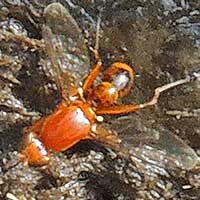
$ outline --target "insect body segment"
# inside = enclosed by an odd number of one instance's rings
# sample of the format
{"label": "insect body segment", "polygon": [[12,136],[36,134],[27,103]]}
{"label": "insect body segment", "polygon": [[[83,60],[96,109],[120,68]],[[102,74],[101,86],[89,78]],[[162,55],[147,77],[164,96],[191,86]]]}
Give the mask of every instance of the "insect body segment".
{"label": "insect body segment", "polygon": [[122,97],[128,94],[133,84],[134,77],[132,68],[126,64],[118,62],[112,64],[103,74],[102,81],[101,83],[94,86],[94,82],[98,75],[96,72],[100,73],[101,62],[98,62],[96,66],[91,72],[87,79],[86,78],[86,83],[89,83],[88,79],[92,79],[92,82],[90,82],[90,91],[88,87],[89,86],[85,87],[85,92],[88,97],[86,97],[88,101],[92,101],[93,105],[94,103],[96,107],[108,106],[108,107],[116,103],[117,103],[118,98]]}
{"label": "insect body segment", "polygon": [[91,139],[90,134],[91,124],[95,123],[94,122],[95,115],[91,110],[90,106],[85,103],[81,102],[75,102],[75,104],[69,105],[69,106],[63,103],[61,103],[56,111],[47,117],[42,127],[39,137],[47,149],[50,149],[54,151],[63,151],[69,148],[78,142],[82,139]]}
{"label": "insect body segment", "polygon": [[26,145],[25,150],[24,148],[22,152],[20,155],[20,159],[25,163],[30,164],[28,165],[38,166],[42,166],[48,164],[49,160],[49,155],[47,151],[45,146],[44,145],[33,132],[29,132],[24,139],[26,141],[24,141]]}

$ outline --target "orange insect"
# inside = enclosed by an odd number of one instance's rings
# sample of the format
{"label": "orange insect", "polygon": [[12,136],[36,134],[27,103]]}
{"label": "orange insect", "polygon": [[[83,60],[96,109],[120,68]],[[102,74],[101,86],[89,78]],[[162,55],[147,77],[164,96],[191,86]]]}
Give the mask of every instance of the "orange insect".
{"label": "orange insect", "polygon": [[[66,65],[66,59],[65,44],[69,44],[62,41],[67,39],[62,36],[68,32],[67,37],[75,37],[79,46],[82,44],[81,33],[76,23],[61,4],[57,3],[53,3],[46,8],[44,12],[44,16],[46,20],[46,24],[43,28],[43,37],[45,41],[47,52],[53,68],[57,72],[56,81],[57,85],[61,92],[62,92],[63,100],[52,114],[43,118],[37,122],[31,127],[26,129],[25,144],[24,148],[21,153],[21,159],[30,165],[41,166],[48,164],[50,158],[49,156],[51,151],[61,152],[68,149],[81,140],[90,139],[95,139],[110,145],[115,146],[120,143],[120,139],[112,133],[98,124],[104,119],[99,115],[111,115],[129,113],[148,106],[156,104],[157,101],[161,92],[170,88],[190,81],[190,78],[185,78],[158,88],[155,90],[155,94],[151,100],[143,104],[135,105],[116,105],[118,99],[128,94],[133,83],[134,77],[134,73],[132,68],[126,64],[118,62],[111,65],[103,74],[100,81],[96,79],[100,75],[102,64],[101,60],[96,49],[94,51],[97,61],[96,65],[86,78],[81,88],[78,81],[70,72],[69,67],[64,73],[61,65]],[[69,26],[74,31],[69,33]],[[68,26],[66,30],[64,26]],[[84,45],[81,46],[85,49]]]}

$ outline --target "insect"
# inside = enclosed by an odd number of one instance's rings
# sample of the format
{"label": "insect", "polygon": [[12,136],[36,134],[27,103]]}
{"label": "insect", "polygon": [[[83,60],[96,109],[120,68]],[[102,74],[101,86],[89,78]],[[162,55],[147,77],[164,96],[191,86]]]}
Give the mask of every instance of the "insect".
{"label": "insect", "polygon": [[[102,115],[113,115],[130,113],[143,108],[156,104],[161,93],[164,91],[181,84],[191,81],[191,77],[187,77],[183,79],[162,86],[155,89],[155,93],[152,99],[145,103],[137,105],[117,105],[118,99],[124,97],[130,92],[134,79],[134,72],[131,67],[124,63],[118,62],[114,63],[102,73],[101,78],[100,76],[102,64],[97,48],[93,49],[97,63],[85,79],[81,87],[77,77],[78,76],[83,79],[86,69],[84,68],[85,63],[89,64],[84,41],[79,28],[75,21],[61,4],[57,3],[51,3],[44,11],[44,16],[46,23],[42,29],[44,39],[49,60],[56,74],[55,81],[59,90],[62,94],[63,100],[57,107],[53,113],[41,119],[33,125],[25,130],[24,148],[21,153],[20,159],[27,164],[35,166],[42,166],[49,163],[51,151],[61,152],[70,148],[81,140],[90,139],[94,139],[117,148],[121,141],[114,133],[107,130],[102,126],[98,125],[103,121]],[[76,45],[81,47],[81,59],[84,60],[83,65],[72,69],[73,66],[66,59],[70,57],[69,52],[77,51],[75,47],[70,49],[66,45],[70,44],[70,38],[76,39]],[[73,69],[74,73],[69,73]],[[65,72],[62,68],[66,68]],[[68,48],[68,53],[65,49]]]}

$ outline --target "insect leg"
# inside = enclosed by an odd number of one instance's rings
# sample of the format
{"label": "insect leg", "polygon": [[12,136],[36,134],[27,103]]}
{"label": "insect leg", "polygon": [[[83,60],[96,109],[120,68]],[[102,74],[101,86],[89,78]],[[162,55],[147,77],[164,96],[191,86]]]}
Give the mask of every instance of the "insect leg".
{"label": "insect leg", "polygon": [[161,93],[169,89],[174,87],[191,81],[191,79],[190,77],[186,77],[188,78],[178,80],[174,82],[164,85],[155,89],[154,95],[151,100],[142,104],[134,105],[116,105],[108,107],[101,107],[97,108],[96,114],[100,115],[105,114],[115,115],[116,114],[121,114],[133,112],[140,109],[150,106],[154,105],[157,103]]}
{"label": "insect leg", "polygon": [[90,49],[94,54],[95,58],[97,61],[97,63],[94,68],[89,74],[86,79],[83,85],[83,89],[84,93],[87,93],[88,91],[92,86],[94,82],[94,81],[99,74],[102,66],[102,62],[98,52],[99,46],[99,40],[100,30],[101,16],[99,15],[97,22],[96,38],[95,43],[95,48],[90,47]]}

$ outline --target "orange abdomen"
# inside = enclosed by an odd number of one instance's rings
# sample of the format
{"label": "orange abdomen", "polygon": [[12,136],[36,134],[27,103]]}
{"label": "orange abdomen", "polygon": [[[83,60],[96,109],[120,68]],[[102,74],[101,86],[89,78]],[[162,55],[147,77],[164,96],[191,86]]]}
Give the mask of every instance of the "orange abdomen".
{"label": "orange abdomen", "polygon": [[54,113],[53,113],[46,118],[43,122],[41,126],[41,129],[38,135],[38,137],[43,144],[47,150],[50,149],[54,151],[63,151],[69,148],[80,141],[81,140],[85,139],[89,139],[90,137],[91,122],[86,115],[88,114],[88,108],[86,108],[86,112],[81,106],[73,105],[68,106],[63,103],[61,103]]}

